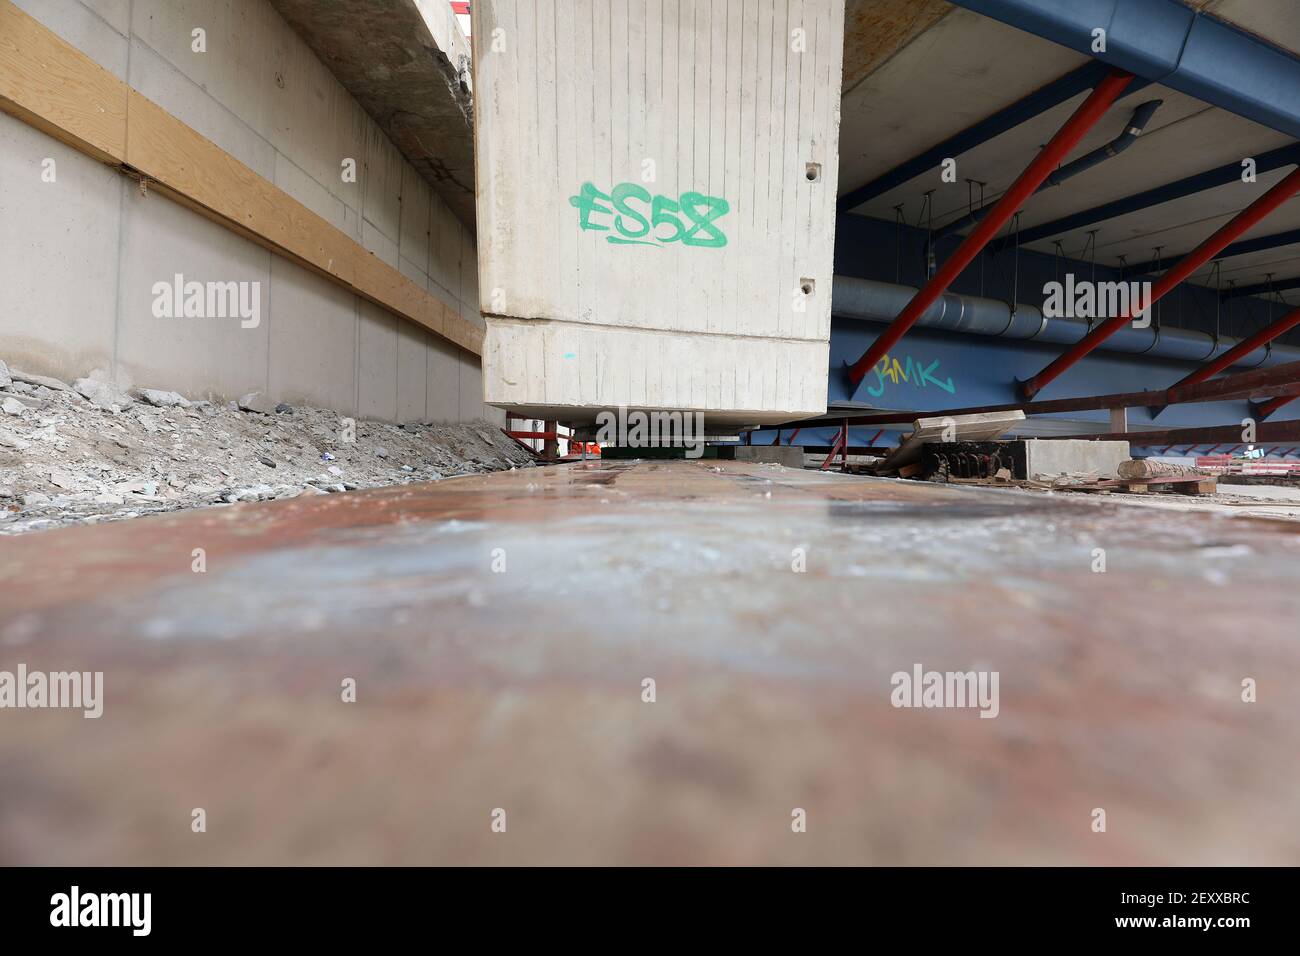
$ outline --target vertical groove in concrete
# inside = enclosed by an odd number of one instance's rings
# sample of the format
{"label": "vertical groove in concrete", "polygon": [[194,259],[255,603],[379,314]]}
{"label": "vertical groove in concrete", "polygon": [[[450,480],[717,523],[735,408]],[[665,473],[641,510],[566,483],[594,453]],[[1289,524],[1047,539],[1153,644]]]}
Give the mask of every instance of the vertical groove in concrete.
{"label": "vertical groove in concrete", "polygon": [[266,255],[267,261],[267,291],[265,312],[267,325],[267,332],[266,367],[265,371],[264,388],[269,396],[271,380],[271,354],[273,346],[273,337],[271,333],[271,327],[273,320],[272,302],[273,298],[274,255],[268,251]]}
{"label": "vertical groove in concrete", "polygon": [[[118,182],[119,189],[117,243],[114,283],[114,307],[111,361],[108,373],[111,380],[119,385],[119,345],[120,325],[122,317],[122,254],[127,191],[133,184],[123,176]],[[128,0],[126,47],[126,83],[131,81],[131,26],[133,19],[135,0]],[[130,124],[127,124],[125,136],[129,137]],[[124,142],[124,151],[129,146],[129,142]]]}
{"label": "vertical groove in concrete", "polygon": [[[401,408],[400,374],[401,358],[401,341],[400,318],[394,326],[395,341],[393,386],[394,392],[394,417],[400,424],[402,419]],[[403,214],[405,205],[403,191],[404,175],[399,171],[397,186],[398,202],[398,219],[395,239],[397,268],[401,270],[402,254],[401,243]]]}

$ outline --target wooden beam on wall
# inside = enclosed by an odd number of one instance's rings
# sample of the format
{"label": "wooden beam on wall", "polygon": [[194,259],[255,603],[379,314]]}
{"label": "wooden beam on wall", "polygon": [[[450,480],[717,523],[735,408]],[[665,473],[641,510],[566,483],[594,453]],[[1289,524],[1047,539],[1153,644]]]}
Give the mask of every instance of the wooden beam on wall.
{"label": "wooden beam on wall", "polygon": [[451,306],[419,286],[292,197],[122,81],[7,0],[0,0],[0,109],[94,158],[142,179],[169,198],[394,313],[418,324],[481,357],[484,331]]}
{"label": "wooden beam on wall", "polygon": [[80,51],[65,42],[7,0],[0,0],[0,108],[33,126],[100,161],[116,165],[124,158],[126,137],[127,86]]}

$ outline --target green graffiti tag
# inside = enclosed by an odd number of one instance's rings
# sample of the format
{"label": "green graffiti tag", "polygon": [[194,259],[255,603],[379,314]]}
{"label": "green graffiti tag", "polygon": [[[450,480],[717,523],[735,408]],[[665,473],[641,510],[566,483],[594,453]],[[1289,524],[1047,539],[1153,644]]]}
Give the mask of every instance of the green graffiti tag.
{"label": "green graffiti tag", "polygon": [[872,397],[879,398],[884,394],[886,381],[897,385],[900,381],[911,384],[915,387],[922,388],[933,385],[950,394],[955,394],[956,388],[950,375],[945,379],[936,378],[934,373],[940,364],[940,360],[936,359],[925,365],[909,356],[905,356],[905,364],[901,365],[897,359],[886,354],[873,369],[877,377],[877,384],[868,386],[867,391]]}
{"label": "green graffiti tag", "polygon": [[[579,227],[585,231],[611,231],[610,226],[595,220],[594,216],[613,216],[613,227],[617,234],[606,235],[606,241],[613,244],[660,246],[680,241],[683,245],[708,248],[720,248],[727,245],[727,237],[717,223],[731,208],[727,200],[692,191],[684,192],[675,200],[663,195],[653,195],[637,183],[619,183],[607,195],[590,182],[586,182],[577,195],[569,197],[569,203],[579,211]],[[640,209],[631,206],[634,201],[640,204]]]}

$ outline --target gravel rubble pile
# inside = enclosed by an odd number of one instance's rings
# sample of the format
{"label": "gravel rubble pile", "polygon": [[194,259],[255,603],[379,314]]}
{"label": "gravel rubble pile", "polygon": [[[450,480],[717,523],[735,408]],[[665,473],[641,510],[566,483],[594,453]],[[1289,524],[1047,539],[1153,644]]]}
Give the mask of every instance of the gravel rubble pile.
{"label": "gravel rubble pile", "polygon": [[257,392],[226,404],[190,400],[174,392],[147,388],[126,392],[94,375],[69,383],[12,369],[0,360],[0,534],[10,534],[187,508],[320,494],[497,471],[533,465],[532,457],[491,422],[394,424],[350,419],[328,410],[270,402]]}

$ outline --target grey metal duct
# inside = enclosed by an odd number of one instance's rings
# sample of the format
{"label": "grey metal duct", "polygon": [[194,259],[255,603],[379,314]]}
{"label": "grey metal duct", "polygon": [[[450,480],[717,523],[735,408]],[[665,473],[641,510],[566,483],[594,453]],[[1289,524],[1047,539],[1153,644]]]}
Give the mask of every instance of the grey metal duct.
{"label": "grey metal duct", "polygon": [[[1163,101],[1157,99],[1142,103],[1133,112],[1123,132],[1110,142],[1078,159],[1055,170],[1035,192],[1036,194],[1057,186],[1069,179],[1080,174],[1125,151],[1142,133],[1150,120]],[[934,238],[939,239],[953,234],[983,219],[993,207],[991,203],[972,211],[935,231]]]}
{"label": "grey metal duct", "polygon": [[[1005,301],[946,293],[917,321],[917,327],[1070,346],[1085,336],[1089,327],[1085,320],[1070,318],[1045,318],[1039,308],[1019,303],[1013,315]],[[1201,364],[1233,347],[1239,339],[1223,335],[1216,346],[1210,333],[1165,326],[1157,335],[1156,328],[1136,329],[1128,325],[1099,345],[1098,349]],[[832,313],[836,316],[885,323],[892,321],[916,295],[915,287],[835,275],[832,293]],[[1236,367],[1250,368],[1300,359],[1299,348],[1274,345],[1270,352],[1263,347],[1242,358]]]}

